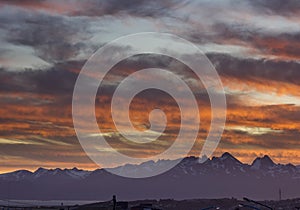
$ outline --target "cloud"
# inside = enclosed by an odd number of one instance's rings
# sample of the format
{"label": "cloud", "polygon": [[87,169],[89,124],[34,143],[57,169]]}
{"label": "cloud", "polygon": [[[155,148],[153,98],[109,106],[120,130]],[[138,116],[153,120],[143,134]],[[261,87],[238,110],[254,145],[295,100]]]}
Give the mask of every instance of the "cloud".
{"label": "cloud", "polygon": [[283,31],[278,33],[266,32],[259,28],[250,30],[251,28],[240,25],[235,26],[229,25],[222,23],[215,23],[214,30],[219,34],[215,39],[216,42],[222,44],[233,44],[242,46],[247,47],[250,54],[252,53],[257,54],[261,57],[268,59],[289,60],[300,60],[299,42],[300,36],[300,31],[295,32],[283,30]]}
{"label": "cloud", "polygon": [[[1,128],[0,136],[7,139],[11,138],[34,141],[48,145],[62,151],[70,144],[79,146],[72,124],[71,107],[72,92],[79,70],[85,61],[72,61],[63,63],[58,63],[53,67],[47,70],[29,70],[18,72],[1,70],[1,86],[0,90],[1,104],[2,109],[1,116]],[[287,150],[297,147],[298,132],[294,132],[299,128],[298,107],[290,105],[258,106],[253,107],[248,104],[241,103],[239,94],[227,95],[228,103],[227,126],[263,127],[272,130],[283,130],[279,133],[272,133],[258,137],[254,134],[242,132],[225,132],[220,147],[229,150],[239,147],[247,148],[274,149],[281,147]],[[154,56],[142,56],[127,60],[114,67],[111,73],[114,76],[108,76],[108,82],[104,87],[104,95],[98,98],[96,107],[97,119],[103,132],[114,132],[113,122],[109,115],[111,94],[120,80],[136,70],[148,67],[148,65],[156,65],[156,67],[173,67],[172,71],[181,74],[183,79],[194,79],[194,74],[184,73],[188,70],[178,63],[174,63],[169,59],[163,58],[159,59]],[[280,69],[272,68],[255,68],[256,66],[265,65],[264,61],[239,59],[225,55],[212,55],[214,64],[220,63],[217,67],[222,79],[227,77],[231,81],[237,78],[236,85],[240,88],[243,81],[248,81],[252,88],[256,88],[259,80],[281,82],[288,84],[294,82],[289,80],[282,81]],[[169,119],[166,134],[171,141],[178,132],[180,125],[180,116],[175,103],[163,93],[149,91],[138,95],[133,102],[131,116],[134,123],[139,126],[148,124],[149,111],[158,106],[164,110]],[[197,142],[191,154],[197,154],[206,136],[210,123],[210,116],[209,99],[204,91],[195,95],[198,97],[201,117],[201,128]],[[118,146],[123,153],[133,153],[132,148],[119,142],[117,138],[111,138],[112,144]],[[155,149],[162,148],[156,145],[140,149],[150,155],[155,153]],[[50,139],[58,142],[54,144],[43,139]],[[274,61],[269,65],[276,67],[278,61]],[[148,102],[155,97],[158,101]],[[44,158],[52,159],[52,154]],[[267,72],[268,69],[272,69],[276,72]],[[7,151],[13,148],[6,147]],[[134,155],[143,155],[139,152]],[[296,69],[294,77],[297,77]],[[223,65],[228,68],[222,69]],[[283,142],[288,140],[289,144]],[[290,63],[279,61],[286,64]]]}
{"label": "cloud", "polygon": [[[78,74],[87,59],[96,49],[115,37],[133,32],[146,31],[155,31],[173,33],[188,39],[204,50],[220,75],[225,88],[228,107],[227,116],[227,129],[223,136],[218,152],[229,151],[248,162],[256,155],[267,153],[275,156],[277,161],[289,162],[293,158],[293,163],[300,163],[298,138],[300,125],[299,106],[299,46],[300,33],[299,20],[299,3],[291,0],[270,2],[263,0],[248,1],[244,2],[229,0],[219,2],[205,1],[101,1],[92,0],[84,1],[43,1],[9,0],[0,3],[0,93],[0,132],[1,154],[0,165],[11,168],[44,166],[49,167],[79,166],[88,168],[96,167],[82,151],[73,128],[71,103],[73,90]],[[149,67],[166,68],[177,74],[191,87],[197,97],[201,116],[201,127],[197,141],[191,154],[198,154],[209,129],[211,113],[207,93],[192,71],[179,62],[167,57],[159,56],[140,55],[121,62],[112,69],[101,89],[102,95],[97,97],[95,109],[99,126],[107,134],[115,133],[110,140],[121,152],[138,156],[154,154],[169,145],[177,134],[180,126],[180,113],[174,100],[164,93],[155,91],[143,92],[136,97],[131,106],[131,118],[137,128],[144,129],[149,127],[149,112],[158,106],[165,111],[168,118],[168,124],[164,138],[159,143],[146,147],[132,149],[119,138],[109,114],[111,96],[119,82],[133,72]],[[35,64],[45,64],[43,68]],[[285,150],[281,156],[279,149]],[[116,50],[129,50],[116,47]],[[188,116],[195,117],[192,111]],[[90,134],[98,133],[91,129]]]}
{"label": "cloud", "polygon": [[249,0],[248,3],[255,9],[259,10],[259,12],[275,15],[279,15],[294,16],[295,14],[299,14],[300,8],[300,4],[298,1],[290,0],[284,1],[286,0],[275,0],[271,2],[267,0]]}
{"label": "cloud", "polygon": [[63,16],[55,16],[39,13],[30,14],[29,12],[12,8],[4,9],[6,8],[1,8],[0,17],[0,22],[1,30],[4,31],[4,38],[6,42],[19,46],[24,46],[31,47],[34,51],[35,55],[49,63],[52,63],[76,58],[84,47],[84,39],[88,39],[89,35],[86,31],[87,23],[82,19],[78,19],[74,20]]}
{"label": "cloud", "polygon": [[[297,89],[299,88],[299,80],[297,79],[300,75],[298,70],[299,68],[299,63],[295,61],[283,61],[273,60],[244,58],[237,58],[229,55],[219,54],[212,54],[208,56],[225,82],[225,84],[232,88],[242,89],[247,90],[258,90],[264,92],[274,92],[280,94],[289,94],[299,96]],[[235,81],[231,86],[230,81]]]}
{"label": "cloud", "polygon": [[109,15],[113,16],[118,15],[128,15],[142,17],[157,17],[164,16],[172,14],[172,8],[177,7],[180,5],[184,5],[184,2],[179,4],[180,1],[176,0],[171,1],[169,0],[161,2],[157,0],[153,1],[139,0],[130,0],[125,2],[112,0],[112,1],[107,0],[101,1],[95,0],[79,1],[79,0],[63,2],[57,0],[51,1],[46,0],[42,1],[17,0],[9,1],[2,1],[7,5],[15,6],[32,10],[42,11],[59,14],[63,14],[73,16],[102,16]]}

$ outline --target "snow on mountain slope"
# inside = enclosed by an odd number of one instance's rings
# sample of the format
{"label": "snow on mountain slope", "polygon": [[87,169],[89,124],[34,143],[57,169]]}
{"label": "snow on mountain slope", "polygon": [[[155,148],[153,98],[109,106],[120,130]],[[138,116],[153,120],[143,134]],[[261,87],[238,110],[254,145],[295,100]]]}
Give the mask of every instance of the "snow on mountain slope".
{"label": "snow on mountain slope", "polygon": [[[40,168],[33,172],[22,170],[0,175],[0,196],[7,197],[7,190],[10,189],[10,196],[19,199],[30,199],[34,198],[45,199],[105,199],[113,194],[117,193],[123,195],[124,199],[150,198],[159,198],[163,197],[182,198],[201,196],[207,197],[230,196],[243,196],[247,195],[255,198],[256,196],[262,199],[269,199],[273,192],[278,191],[279,187],[283,190],[286,196],[300,196],[300,167],[289,164],[284,165],[275,163],[267,156],[256,158],[252,164],[244,164],[228,153],[224,153],[221,157],[214,157],[210,159],[203,160],[193,156],[184,158],[180,163],[170,170],[158,176],[142,179],[130,179],[114,175],[103,169],[99,169],[92,171],[80,170],[76,168],[70,169],[50,169]],[[160,160],[158,161],[150,161],[137,165],[129,164],[114,168],[114,170],[122,170],[129,174],[139,173],[139,171],[151,171],[170,164],[175,160]],[[129,188],[131,193],[127,194]],[[27,193],[22,193],[26,191],[31,190]]]}
{"label": "snow on mountain slope", "polygon": [[25,170],[18,170],[18,171],[2,174],[0,174],[0,179],[7,180],[18,180],[25,179],[27,177],[32,175],[32,172]]}
{"label": "snow on mountain slope", "polygon": [[[276,164],[272,161],[270,157],[266,156],[256,158],[251,165],[242,163],[232,155],[227,152],[220,157],[213,157],[210,159],[204,158],[204,159],[192,156],[184,158],[178,165],[166,173],[167,175],[175,178],[179,178],[183,176],[194,176],[223,174],[224,175],[236,177],[241,176],[252,176],[258,178],[267,177],[265,176],[280,177],[285,176],[296,177],[300,176],[300,169],[296,167],[291,164],[284,165],[280,164]],[[131,175],[142,173],[149,171],[150,172],[154,170],[159,170],[169,164],[171,164],[172,160],[160,160],[156,162],[152,161],[145,162],[139,165],[126,164],[126,165],[114,168],[113,170],[117,172],[122,170],[126,174],[130,176]]]}
{"label": "snow on mountain slope", "polygon": [[45,178],[53,176],[66,176],[75,179],[82,179],[89,175],[91,173],[90,171],[80,170],[76,168],[70,169],[65,169],[63,170],[58,168],[54,169],[52,169],[38,168],[36,171],[32,172],[25,170],[21,170],[13,172],[2,174],[0,174],[0,179],[4,180],[17,181],[28,179],[26,180],[32,180],[40,178]]}
{"label": "snow on mountain slope", "polygon": [[[256,158],[251,165],[244,164],[238,160],[232,155],[227,152],[220,157],[213,157],[203,162],[203,159],[193,156],[184,158],[179,164],[167,173],[174,177],[189,175],[193,176],[209,174],[225,174],[235,176],[243,174],[254,175],[257,177],[263,177],[267,175],[276,176],[281,176],[288,175],[292,177],[300,177],[300,166],[295,166],[291,164],[284,165],[274,163],[270,157],[266,156]],[[0,175],[0,179],[12,180],[33,179],[52,176],[64,176],[76,179],[86,179],[92,172],[90,171],[80,170],[76,168],[70,169],[50,169],[40,168],[33,172],[22,170]],[[128,164],[114,168],[112,170],[125,172],[128,176],[133,174],[137,174],[143,171],[149,171],[158,170],[170,164],[176,160],[160,160],[158,161],[148,161],[138,165]]]}

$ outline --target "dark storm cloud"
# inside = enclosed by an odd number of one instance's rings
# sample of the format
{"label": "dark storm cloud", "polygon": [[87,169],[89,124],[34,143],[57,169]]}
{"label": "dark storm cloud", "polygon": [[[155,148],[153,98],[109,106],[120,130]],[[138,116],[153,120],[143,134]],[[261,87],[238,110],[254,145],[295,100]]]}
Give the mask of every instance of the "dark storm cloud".
{"label": "dark storm cloud", "polygon": [[297,0],[274,0],[270,1],[266,0],[250,0],[247,2],[252,5],[254,9],[260,10],[260,12],[267,13],[267,14],[284,15],[291,16],[297,14],[299,14],[300,8],[300,2]]}
{"label": "dark storm cloud", "polygon": [[87,6],[84,10],[75,12],[73,15],[97,16],[110,15],[123,15],[125,14],[133,16],[146,17],[151,17],[172,16],[172,7],[181,1],[175,0],[171,1],[169,0],[165,1],[153,0],[155,1],[139,0],[133,0],[125,1],[111,0],[113,1],[106,0],[104,1],[90,0],[85,2]]}
{"label": "dark storm cloud", "polygon": [[[18,93],[14,99],[10,98],[4,98],[7,102],[11,101],[20,104],[26,103],[39,104],[46,104],[55,101],[55,105],[59,106],[70,105],[74,86],[79,72],[85,61],[72,61],[64,63],[59,63],[47,70],[28,70],[19,72],[5,71],[4,69],[0,70],[0,93]],[[221,78],[237,79],[242,84],[253,83],[254,87],[258,84],[268,86],[274,82],[282,82],[288,86],[293,85],[285,94],[298,94],[299,80],[299,70],[300,64],[296,62],[258,59],[246,59],[233,57],[225,54],[210,54],[208,56],[221,76]],[[162,57],[141,55],[123,61],[114,67],[111,71],[109,75],[104,78],[106,82],[101,85],[101,94],[107,95],[111,95],[120,81],[130,74],[141,69],[152,67],[168,69],[179,75],[189,84],[189,79],[199,80],[187,67],[168,57]],[[196,94],[197,99],[206,105],[209,101],[206,91],[200,91],[201,81],[195,85],[191,85],[192,88],[197,89]],[[228,105],[233,106],[239,104],[238,95],[231,95],[227,95]],[[27,95],[23,98],[21,94],[37,94],[41,96],[40,98],[33,100],[30,97],[26,100]],[[152,98],[152,94],[148,95],[140,95],[143,99]],[[159,98],[164,99],[163,93]],[[102,98],[101,103],[103,102],[104,98]]]}
{"label": "dark storm cloud", "polygon": [[213,43],[220,45],[228,45],[240,47],[244,48],[245,51],[249,51],[249,56],[253,55],[267,59],[290,60],[300,60],[300,31],[290,31],[284,30],[279,28],[277,32],[271,31],[266,30],[268,29],[256,27],[252,25],[244,23],[228,23],[218,20],[213,23],[210,28],[210,32],[200,30],[196,27],[187,28],[187,30],[183,32],[184,36],[191,41],[200,45],[206,44]]}
{"label": "dark storm cloud", "polygon": [[56,0],[52,1],[44,0],[36,0],[32,1],[28,0],[8,0],[1,3],[3,3],[33,10],[38,10],[70,15],[73,16],[102,16],[109,15],[113,16],[120,15],[128,15],[140,17],[151,17],[172,16],[172,9],[179,7],[184,5],[186,1],[172,0],[162,1],[156,0],[152,1],[142,0],[129,0],[125,1],[111,0],[93,0],[81,1],[77,0],[73,1],[67,1],[68,5],[64,4],[67,2],[63,2]]}
{"label": "dark storm cloud", "polygon": [[300,49],[299,51],[300,33],[298,32],[291,32],[287,31],[279,33],[266,32],[261,29],[256,28],[252,29],[239,24],[235,25],[230,25],[222,23],[216,23],[213,27],[215,32],[218,34],[213,38],[215,42],[222,44],[223,43],[228,44],[240,42],[241,45],[245,45],[250,48],[254,50],[258,51],[263,54],[267,57],[273,55],[278,56],[278,58],[283,57],[283,59],[300,59]]}
{"label": "dark storm cloud", "polygon": [[54,62],[63,61],[76,57],[84,46],[84,44],[78,40],[82,41],[88,37],[86,29],[87,24],[81,19],[74,20],[61,16],[55,16],[39,13],[31,14],[22,10],[17,10],[10,8],[11,12],[0,12],[0,25],[2,30],[5,31],[5,38],[7,42],[17,45],[24,46],[28,46],[33,48],[36,55],[42,59],[50,63]]}
{"label": "dark storm cloud", "polygon": [[225,54],[209,54],[208,56],[212,62],[215,66],[218,72],[222,76],[226,76],[235,78],[239,79],[243,81],[257,81],[262,80],[266,82],[271,81],[283,82],[292,84],[296,85],[300,85],[299,76],[300,78],[300,71],[299,73],[300,64],[295,61],[286,61],[270,60],[262,59],[240,58],[235,57]]}
{"label": "dark storm cloud", "polygon": [[23,71],[8,71],[4,69],[5,68],[0,69],[0,92],[4,93],[7,92],[17,92],[43,94],[53,94],[53,96],[57,96],[65,94],[71,95],[78,75],[78,71],[80,70],[84,63],[83,61],[71,61],[64,63],[58,63],[53,66],[47,70],[28,69]]}

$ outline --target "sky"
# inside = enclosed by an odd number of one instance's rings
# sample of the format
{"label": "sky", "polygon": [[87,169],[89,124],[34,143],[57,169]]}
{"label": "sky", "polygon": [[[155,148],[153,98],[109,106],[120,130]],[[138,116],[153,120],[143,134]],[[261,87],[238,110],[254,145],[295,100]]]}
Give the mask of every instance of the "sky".
{"label": "sky", "polygon": [[[24,0],[0,0],[0,172],[22,169],[34,170],[39,167],[54,168],[73,168],[94,169],[98,167],[84,152],[76,136],[72,118],[72,96],[75,83],[81,69],[87,60],[94,52],[105,44],[119,37],[140,32],[158,32],[174,34],[191,42],[201,49],[214,65],[221,79],[226,95],[227,106],[226,125],[219,146],[213,154],[217,156],[228,151],[243,162],[251,163],[255,157],[267,154],[276,162],[300,165],[300,96],[299,92],[300,80],[300,2],[291,0],[244,0],[186,1],[172,0],[161,1],[131,0],[127,1],[103,0],[72,1]],[[145,91],[137,95],[131,104],[130,117],[136,128],[142,130],[149,127],[148,117],[151,110],[159,106],[165,112],[168,122],[164,135],[151,145],[140,147],[124,143],[114,125],[109,112],[112,94],[121,80],[133,72],[150,67],[166,68],[178,74],[192,89],[198,101],[201,122],[197,140],[189,155],[198,155],[208,132],[211,116],[208,94],[201,84],[189,70],[178,61],[163,56],[139,55],[122,61],[113,68],[102,87],[103,94],[97,94],[95,111],[99,128],[110,143],[123,153],[137,157],[157,154],[171,145],[180,127],[180,114],[177,104],[170,95],[156,90]],[[90,130],[89,137],[98,136],[96,131]],[[186,141],[190,138],[187,132]]]}

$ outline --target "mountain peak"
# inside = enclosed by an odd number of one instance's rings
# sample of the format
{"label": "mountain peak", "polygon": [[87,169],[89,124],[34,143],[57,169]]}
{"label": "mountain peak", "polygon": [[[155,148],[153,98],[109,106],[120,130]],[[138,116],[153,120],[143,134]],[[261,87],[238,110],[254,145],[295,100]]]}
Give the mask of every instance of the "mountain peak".
{"label": "mountain peak", "polygon": [[42,167],[40,167],[35,171],[34,172],[34,173],[43,172],[43,171],[47,171],[49,170]]}
{"label": "mountain peak", "polygon": [[184,158],[183,157],[182,161],[195,161],[199,159],[198,157],[192,156],[188,156]]}
{"label": "mountain peak", "polygon": [[223,153],[221,157],[219,159],[223,161],[224,161],[230,160],[235,162],[242,163],[237,159],[233,156],[233,155],[228,152],[224,152],[226,153]]}
{"label": "mountain peak", "polygon": [[212,163],[220,166],[224,168],[229,167],[234,167],[238,165],[242,165],[244,163],[242,163],[232,155],[228,152],[223,153],[220,157],[214,157],[211,159]]}
{"label": "mountain peak", "polygon": [[70,170],[77,171],[81,171],[76,167],[74,167]]}
{"label": "mountain peak", "polygon": [[226,152],[222,154],[221,158],[225,159],[226,158],[233,158],[235,157],[228,152]]}
{"label": "mountain peak", "polygon": [[273,162],[271,158],[267,155],[264,155],[262,159],[266,161],[270,161]]}
{"label": "mountain peak", "polygon": [[251,168],[256,169],[269,168],[275,165],[275,164],[271,158],[267,155],[262,156],[264,157],[257,157],[253,162],[251,165]]}

